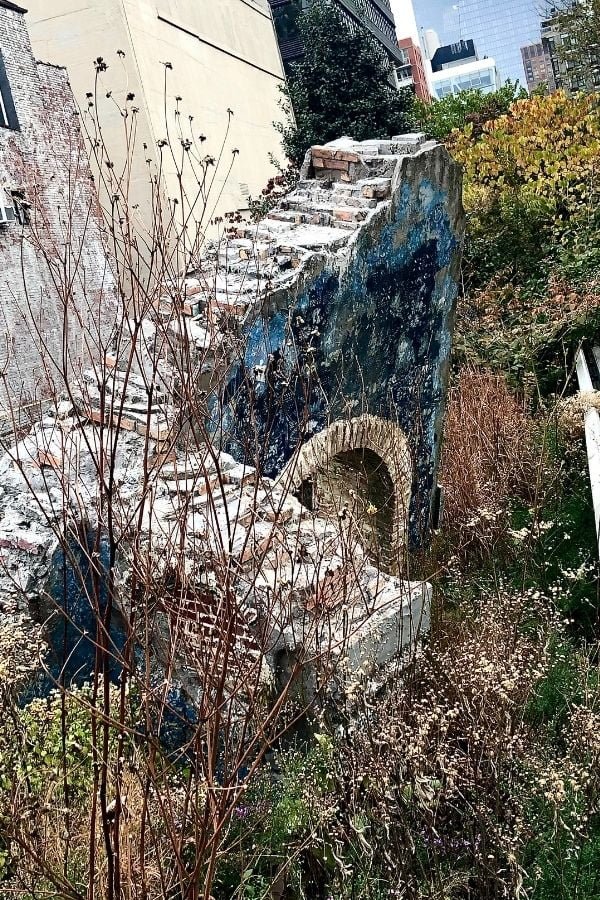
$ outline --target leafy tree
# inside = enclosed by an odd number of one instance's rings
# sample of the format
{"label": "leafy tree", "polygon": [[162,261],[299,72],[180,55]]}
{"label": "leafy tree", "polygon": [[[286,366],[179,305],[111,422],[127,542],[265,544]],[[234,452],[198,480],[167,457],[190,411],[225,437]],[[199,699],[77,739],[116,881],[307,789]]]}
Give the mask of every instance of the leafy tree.
{"label": "leafy tree", "polygon": [[515,100],[527,98],[527,92],[516,82],[507,81],[504,86],[497,91],[490,94],[484,94],[478,90],[465,91],[428,103],[419,100],[415,102],[415,114],[421,128],[436,140],[445,141],[454,129],[460,129],[471,122],[474,135],[480,134],[485,123],[507,113],[510,106]]}
{"label": "leafy tree", "polygon": [[560,0],[554,7],[554,19],[559,37],[557,44],[557,56],[564,65],[569,85],[576,84],[580,87],[592,90],[597,89],[600,78],[600,0]]}
{"label": "leafy tree", "polygon": [[[469,302],[462,324],[466,353],[489,362],[492,356],[507,371],[528,368],[538,359],[550,359],[556,372],[565,340],[582,325],[584,333],[593,333],[592,311],[597,308],[597,279],[600,272],[600,99],[594,94],[578,94],[570,98],[560,91],[546,96],[535,96],[513,103],[507,114],[485,124],[477,136],[472,122],[450,136],[447,147],[464,168],[464,200],[468,225],[463,267],[464,283]],[[542,368],[545,374],[550,367],[547,361]]]}
{"label": "leafy tree", "polygon": [[600,106],[596,97],[581,95],[571,98],[560,91],[547,96],[537,96],[512,104],[507,114],[485,124],[477,137],[472,124],[453,135],[449,145],[453,155],[466,167],[465,202],[471,210],[482,210],[492,201],[516,194],[525,202],[537,198],[546,202],[550,213],[559,225],[587,211],[591,200],[595,206],[600,188],[598,174],[600,162]]}
{"label": "leafy tree", "polygon": [[411,130],[412,97],[409,91],[395,89],[391,79],[391,65],[384,52],[366,29],[352,26],[331,0],[314,0],[299,17],[298,25],[305,52],[302,62],[293,64],[287,86],[282,89],[284,96],[282,107],[288,116],[288,122],[278,124],[285,152],[293,164],[300,165],[309,146],[326,142],[349,134],[357,140],[390,136]]}

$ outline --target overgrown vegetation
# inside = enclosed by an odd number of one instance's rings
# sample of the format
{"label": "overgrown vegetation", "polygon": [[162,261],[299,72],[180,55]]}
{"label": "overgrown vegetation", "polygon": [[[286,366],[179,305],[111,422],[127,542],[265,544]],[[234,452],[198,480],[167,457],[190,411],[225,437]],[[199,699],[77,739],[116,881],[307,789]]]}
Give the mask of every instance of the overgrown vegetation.
{"label": "overgrown vegetation", "polygon": [[485,123],[507,113],[514,100],[527,98],[527,92],[516,83],[507,81],[503,87],[493,93],[485,94],[477,90],[471,90],[449,95],[444,98],[427,103],[417,99],[414,108],[417,120],[421,128],[431,137],[439,141],[445,141],[454,129],[462,129],[467,125],[472,125],[472,133],[477,137]]}
{"label": "overgrown vegetation", "polygon": [[575,348],[578,336],[593,334],[598,325],[599,227],[598,209],[600,149],[600,109],[596,95],[567,96],[562,92],[514,101],[505,114],[486,123],[477,131],[471,122],[452,132],[447,141],[451,153],[464,165],[464,201],[469,220],[464,262],[464,301],[460,311],[458,345],[465,355],[508,373],[521,385],[526,374],[534,372],[545,390],[557,388],[573,353],[564,358],[563,347]]}
{"label": "overgrown vegetation", "polygon": [[[153,674],[110,688],[97,672],[93,683],[19,705],[17,694],[37,660],[40,646],[18,630],[0,637],[0,897],[114,897],[102,866],[88,868],[117,834],[111,797],[118,799],[123,896],[151,898],[212,897],[218,900],[493,900],[596,900],[600,893],[600,648],[597,548],[581,425],[581,408],[558,396],[569,390],[571,356],[582,338],[592,338],[598,326],[598,173],[600,162],[598,103],[592,96],[515,98],[512,86],[497,101],[473,96],[428,112],[429,126],[464,164],[469,231],[442,471],[446,499],[444,526],[419,566],[435,587],[434,627],[410,670],[383,683],[356,682],[349,704],[315,718],[291,715],[296,727],[276,729],[259,700],[243,731],[257,735],[255,757],[244,754],[232,707],[217,684],[213,706],[203,707],[192,738],[171,757],[164,753],[153,717],[174,709]],[[380,132],[379,114],[357,100],[354,120],[340,118],[344,66],[363,64],[345,48],[342,61],[330,11],[318,3],[306,18],[310,62],[335,54],[322,108],[309,108],[309,68],[289,90],[307,109],[287,138],[291,158],[299,160],[306,144],[351,132],[356,139]],[[401,131],[403,110],[384,106],[386,132]],[[157,587],[179,601],[178,584],[166,578]]]}

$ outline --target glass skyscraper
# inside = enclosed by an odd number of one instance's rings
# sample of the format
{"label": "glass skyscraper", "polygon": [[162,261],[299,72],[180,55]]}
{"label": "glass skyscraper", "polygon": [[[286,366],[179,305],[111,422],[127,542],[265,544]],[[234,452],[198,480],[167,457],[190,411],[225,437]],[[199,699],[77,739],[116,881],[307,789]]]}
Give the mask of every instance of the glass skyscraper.
{"label": "glass skyscraper", "polygon": [[486,56],[494,58],[501,81],[518,79],[522,86],[526,85],[525,75],[520,47],[540,41],[540,0],[462,0],[458,0],[458,11],[460,34],[462,38],[473,39],[480,59]]}

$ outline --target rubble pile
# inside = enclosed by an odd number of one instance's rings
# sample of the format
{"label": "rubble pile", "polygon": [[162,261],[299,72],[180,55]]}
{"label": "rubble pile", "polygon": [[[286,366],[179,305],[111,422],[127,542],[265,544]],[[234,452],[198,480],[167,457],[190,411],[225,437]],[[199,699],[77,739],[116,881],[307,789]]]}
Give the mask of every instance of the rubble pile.
{"label": "rubble pile", "polygon": [[[227,569],[227,582],[234,587],[235,632],[239,659],[247,665],[261,655],[274,673],[279,654],[307,653],[314,659],[326,652],[343,656],[350,672],[367,672],[395,658],[427,623],[430,586],[408,583],[382,573],[366,559],[351,519],[330,522],[304,508],[283,483],[260,477],[256,471],[213,449],[155,454],[148,459],[150,470],[143,492],[145,436],[124,427],[107,426],[101,447],[97,425],[84,424],[77,414],[44,418],[24,439],[0,458],[0,617],[20,616],[27,611],[27,601],[36,602],[50,575],[54,557],[67,532],[75,539],[83,522],[87,529],[103,528],[99,470],[103,455],[105,472],[113,465],[115,520],[129,525],[142,515],[141,545],[146,549],[157,584],[167,572],[180,572],[188,590],[177,603],[165,595],[155,613],[165,615],[176,635],[182,664],[189,669],[191,661],[209,650],[215,627],[223,626],[223,609],[218,583]],[[123,534],[120,584],[127,585],[127,532]],[[126,592],[122,598],[123,609],[129,610]]]}
{"label": "rubble pile", "polygon": [[149,576],[157,582],[175,573],[184,590],[158,597],[155,614],[163,618],[162,632],[177,636],[179,662],[189,669],[202,654],[210,653],[224,627],[238,648],[240,660],[264,659],[275,677],[280,658],[291,659],[300,652],[314,660],[323,654],[335,655],[350,673],[370,673],[413,650],[417,634],[428,627],[430,585],[407,582],[380,571],[366,556],[350,510],[327,519],[301,505],[284,473],[274,480],[220,451],[217,444],[183,440],[177,398],[177,366],[187,359],[190,378],[200,398],[226,384],[244,345],[243,335],[265,308],[288,309],[329,259],[342,272],[372,218],[391,208],[398,193],[399,165],[403,155],[416,156],[434,146],[421,135],[406,135],[387,141],[355,142],[348,138],[309,150],[298,186],[258,224],[234,227],[223,241],[211,247],[193,272],[160,288],[151,316],[138,324],[126,322],[137,343],[123,338],[98,369],[86,372],[82,384],[0,459],[0,617],[22,616],[45,590],[57,549],[81,529],[106,530],[107,490],[117,531],[122,609],[129,612],[127,589],[132,547],[145,549]]}

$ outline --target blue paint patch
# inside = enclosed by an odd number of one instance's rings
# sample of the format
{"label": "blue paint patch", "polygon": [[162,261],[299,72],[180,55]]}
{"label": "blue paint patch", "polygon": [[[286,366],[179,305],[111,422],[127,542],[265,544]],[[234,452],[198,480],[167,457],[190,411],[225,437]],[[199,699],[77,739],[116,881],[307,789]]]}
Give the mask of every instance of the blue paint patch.
{"label": "blue paint patch", "polygon": [[416,466],[410,520],[412,541],[417,544],[426,532],[439,444],[436,431],[443,394],[442,375],[450,350],[450,316],[459,288],[447,270],[460,250],[460,236],[453,232],[448,212],[449,196],[427,178],[416,184],[404,183],[397,195],[393,218],[376,235],[365,231],[353,247],[353,257],[341,280],[335,272],[325,268],[288,308],[256,321],[247,333],[242,372],[258,364],[267,367],[262,388],[247,388],[248,379],[238,378],[230,405],[234,424],[227,450],[240,457],[247,456],[243,448],[253,447],[265,475],[278,474],[301,441],[325,427],[333,419],[364,411],[398,422],[409,438]]}

